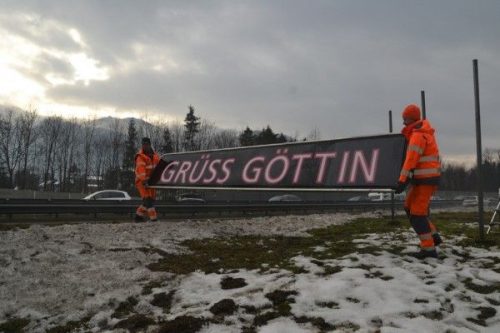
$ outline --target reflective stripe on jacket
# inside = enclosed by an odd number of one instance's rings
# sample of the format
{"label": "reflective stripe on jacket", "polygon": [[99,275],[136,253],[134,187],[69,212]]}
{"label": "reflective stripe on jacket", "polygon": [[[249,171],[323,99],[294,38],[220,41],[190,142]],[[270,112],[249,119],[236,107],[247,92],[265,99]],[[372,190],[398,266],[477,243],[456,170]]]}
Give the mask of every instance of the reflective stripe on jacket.
{"label": "reflective stripe on jacket", "polygon": [[159,155],[155,153],[151,156],[144,153],[142,149],[135,155],[135,183],[142,182],[149,179],[154,169],[160,161]]}
{"label": "reflective stripe on jacket", "polygon": [[409,125],[402,129],[402,133],[406,138],[408,143],[405,160],[399,178],[399,182],[406,182],[410,176],[415,183],[438,184],[441,173],[441,165],[438,146],[434,135],[435,131],[427,120],[422,120]]}

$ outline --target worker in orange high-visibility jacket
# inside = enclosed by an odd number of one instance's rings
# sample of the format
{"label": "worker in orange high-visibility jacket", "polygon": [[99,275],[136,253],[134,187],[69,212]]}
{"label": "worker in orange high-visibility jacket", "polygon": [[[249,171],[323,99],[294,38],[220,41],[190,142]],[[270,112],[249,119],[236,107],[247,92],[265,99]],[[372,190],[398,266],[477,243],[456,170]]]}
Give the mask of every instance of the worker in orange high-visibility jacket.
{"label": "worker in orange high-visibility jacket", "polygon": [[160,160],[158,154],[154,152],[149,138],[142,138],[142,147],[135,157],[135,185],[143,201],[136,211],[135,222],[144,222],[146,217],[149,217],[149,221],[153,222],[158,220],[156,211],[154,204],[156,197],[156,193],[155,189],[148,187],[148,181],[153,171],[159,162]]}
{"label": "worker in orange high-visibility jacket", "polygon": [[420,251],[411,255],[420,259],[431,257],[437,258],[436,246],[440,245],[442,240],[436,228],[429,218],[429,206],[431,197],[437,189],[440,179],[441,172],[440,171],[441,166],[437,141],[434,135],[435,131],[428,120],[422,120],[420,114],[420,110],[418,106],[411,104],[406,106],[402,114],[403,120],[405,126],[402,131],[407,141],[406,154],[396,189],[396,193],[402,193],[409,182],[411,184],[405,200],[405,210],[410,220],[411,225],[420,238]]}

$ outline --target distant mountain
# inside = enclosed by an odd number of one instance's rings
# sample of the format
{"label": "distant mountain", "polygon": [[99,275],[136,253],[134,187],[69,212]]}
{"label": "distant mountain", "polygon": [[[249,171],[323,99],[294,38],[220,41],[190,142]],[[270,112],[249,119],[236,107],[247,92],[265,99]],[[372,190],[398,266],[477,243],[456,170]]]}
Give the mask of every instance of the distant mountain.
{"label": "distant mountain", "polygon": [[[151,124],[141,119],[129,117],[127,118],[118,118],[109,116],[105,117],[96,119],[96,128],[107,131],[116,127],[120,128],[123,132],[127,131],[130,120],[134,118],[136,127],[137,128],[144,126],[150,126]],[[26,111],[16,106],[2,105],[0,103],[0,116],[6,115],[11,109],[16,113],[20,113]],[[48,116],[39,115],[37,123],[38,123]],[[117,121],[118,126],[115,125]]]}
{"label": "distant mountain", "polygon": [[130,120],[134,118],[136,128],[144,126],[150,126],[150,123],[147,122],[140,119],[130,117],[126,118],[118,118],[109,116],[107,117],[100,118],[96,120],[96,127],[99,128],[108,130],[110,129],[114,129],[116,126],[124,131],[127,131]]}
{"label": "distant mountain", "polygon": [[22,109],[15,106],[4,105],[0,105],[0,115],[4,115],[11,110],[13,110],[15,112],[20,112],[24,111]]}

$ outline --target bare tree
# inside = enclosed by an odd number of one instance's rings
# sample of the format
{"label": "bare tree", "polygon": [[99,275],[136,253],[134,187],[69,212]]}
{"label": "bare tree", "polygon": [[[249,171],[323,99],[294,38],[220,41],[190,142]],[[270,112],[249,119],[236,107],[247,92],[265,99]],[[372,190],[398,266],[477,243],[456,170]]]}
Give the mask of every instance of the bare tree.
{"label": "bare tree", "polygon": [[173,145],[174,152],[179,152],[183,151],[184,141],[184,126],[179,121],[175,121],[169,126]]}
{"label": "bare tree", "polygon": [[95,146],[94,139],[96,128],[96,118],[86,120],[82,124],[82,130],[81,145],[83,161],[83,173],[82,192],[88,192],[88,184],[91,168],[91,163],[94,156]]}
{"label": "bare tree", "polygon": [[320,131],[318,127],[314,127],[309,133],[306,138],[308,142],[309,141],[312,141],[321,140],[321,135]]}
{"label": "bare tree", "polygon": [[21,154],[23,159],[21,188],[23,189],[27,188],[28,168],[28,163],[30,155],[30,152],[36,140],[37,134],[35,130],[35,123],[38,118],[38,114],[36,109],[32,109],[22,113],[19,119],[20,129],[19,127],[20,140]]}
{"label": "bare tree", "polygon": [[44,119],[41,123],[39,130],[39,136],[42,154],[43,156],[43,190],[45,191],[49,189],[53,190],[54,186],[53,181],[55,180],[54,163],[54,157],[60,142],[60,133],[63,121],[60,116],[52,116]]}
{"label": "bare tree", "polygon": [[218,149],[236,147],[240,146],[239,139],[239,135],[237,131],[235,130],[218,130],[216,134],[214,135],[213,140],[213,145],[210,149]]}
{"label": "bare tree", "polygon": [[14,176],[22,157],[21,141],[20,136],[20,124],[19,117],[15,116],[13,110],[9,110],[5,115],[0,115],[0,159],[8,174],[10,186],[14,186]]}
{"label": "bare tree", "polygon": [[124,146],[123,144],[124,140],[124,127],[120,120],[121,119],[114,119],[109,126],[108,130],[108,134],[107,141],[105,146],[107,149],[109,158],[107,159],[105,169],[105,177],[104,182],[106,187],[113,188],[119,187],[120,165],[121,158]]}
{"label": "bare tree", "polygon": [[[61,122],[60,137],[60,143],[57,147],[56,154],[56,158],[58,177],[60,184],[60,191],[69,191],[74,181],[76,171],[75,156],[76,147],[78,142],[77,140],[80,126],[77,120],[74,117],[73,119]],[[73,175],[69,174],[73,172]]]}
{"label": "bare tree", "polygon": [[217,132],[217,128],[214,123],[204,119],[202,119],[200,123],[198,131],[195,136],[193,140],[194,144],[193,143],[193,148],[200,150],[206,150],[210,149],[214,147],[214,138]]}

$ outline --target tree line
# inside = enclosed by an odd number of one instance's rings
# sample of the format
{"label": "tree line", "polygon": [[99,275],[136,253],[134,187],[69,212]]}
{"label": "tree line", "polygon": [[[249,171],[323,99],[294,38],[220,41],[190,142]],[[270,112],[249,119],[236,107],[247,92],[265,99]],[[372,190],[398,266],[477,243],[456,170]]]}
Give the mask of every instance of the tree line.
{"label": "tree line", "polygon": [[140,148],[141,137],[150,137],[153,146],[161,154],[186,151],[204,150],[283,142],[296,140],[281,133],[277,134],[268,126],[260,131],[254,131],[247,127],[242,133],[231,129],[220,129],[214,123],[195,115],[195,107],[189,106],[184,122],[163,122],[158,120],[138,119],[131,118],[126,121],[114,118],[89,119],[83,120],[75,118],[65,119],[60,116],[41,117],[36,110],[20,111],[10,109],[0,114],[0,188],[32,189],[33,190],[87,193],[102,189],[121,189],[134,192],[134,163],[135,155]]}
{"label": "tree line", "polygon": [[[60,116],[40,117],[36,110],[20,111],[8,110],[0,115],[0,187],[35,190],[86,193],[102,189],[122,189],[134,193],[134,156],[140,148],[140,139],[145,136],[151,138],[153,146],[161,154],[176,152],[225,148],[297,141],[297,137],[291,137],[281,133],[275,133],[269,125],[261,130],[253,130],[247,126],[242,132],[230,129],[220,129],[213,123],[196,115],[194,106],[189,106],[183,123],[131,118],[125,121],[117,118],[85,119],[65,119]],[[455,164],[443,164],[440,190],[473,191],[477,188],[477,169]],[[497,191],[500,186],[500,150],[487,149],[484,153],[483,176],[484,181],[483,188],[487,191]],[[308,137],[300,140],[313,140],[320,139],[318,130],[314,129]]]}

